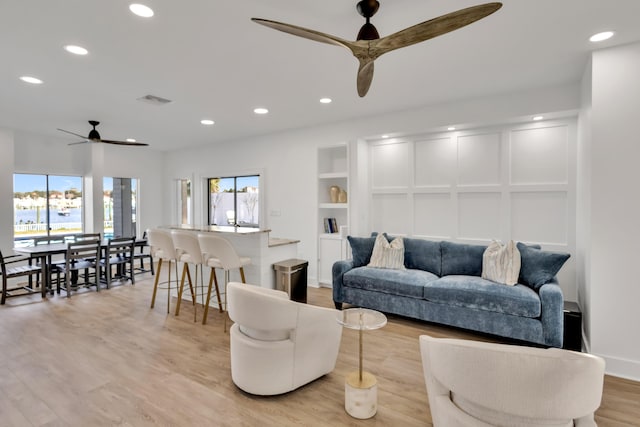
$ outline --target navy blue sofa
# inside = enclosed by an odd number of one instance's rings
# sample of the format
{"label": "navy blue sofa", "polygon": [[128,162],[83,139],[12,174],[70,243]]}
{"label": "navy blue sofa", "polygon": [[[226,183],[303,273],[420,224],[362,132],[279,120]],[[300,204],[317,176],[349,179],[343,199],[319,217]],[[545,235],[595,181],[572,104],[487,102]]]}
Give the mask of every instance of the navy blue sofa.
{"label": "navy blue sofa", "polygon": [[405,269],[396,270],[367,267],[376,237],[360,238],[349,236],[353,256],[351,260],[338,261],[333,266],[333,297],[336,308],[341,309],[343,303],[369,308],[385,312],[476,331],[550,347],[563,347],[563,295],[555,276],[570,254],[542,251],[539,246],[518,243],[522,264],[518,284],[509,286],[482,279],[482,257],[486,246],[463,244],[445,241],[439,242],[413,238],[404,238],[405,256],[404,263]]}

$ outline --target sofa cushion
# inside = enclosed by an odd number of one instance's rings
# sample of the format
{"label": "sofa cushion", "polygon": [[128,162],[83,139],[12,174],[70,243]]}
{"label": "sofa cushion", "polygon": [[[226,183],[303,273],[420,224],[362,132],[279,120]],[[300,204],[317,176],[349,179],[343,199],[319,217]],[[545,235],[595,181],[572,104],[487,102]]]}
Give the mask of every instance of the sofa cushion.
{"label": "sofa cushion", "polygon": [[370,237],[366,238],[359,237],[347,236],[351,248],[354,267],[358,267],[365,266],[369,264],[371,256],[374,246],[376,238],[375,236]]}
{"label": "sofa cushion", "polygon": [[481,276],[482,270],[483,254],[487,247],[486,245],[473,245],[443,241],[441,243],[442,259],[441,276],[454,275],[462,275]]}
{"label": "sofa cushion", "polygon": [[397,269],[404,269],[404,247],[403,238],[401,237],[396,238],[389,242],[384,235],[377,235],[371,257],[370,262],[367,266],[376,268]]}
{"label": "sofa cushion", "polygon": [[517,247],[521,255],[521,266],[519,278],[518,282],[537,290],[544,284],[552,280],[571,255],[567,253],[550,252],[537,249],[519,242],[518,241]]}
{"label": "sofa cushion", "polygon": [[420,270],[399,270],[379,269],[368,267],[359,267],[351,270],[344,274],[343,279],[344,286],[371,291],[375,291],[390,294],[423,299],[423,289],[426,284],[438,279],[438,277],[432,273]]}
{"label": "sofa cushion", "polygon": [[515,285],[518,281],[521,264],[521,257],[515,243],[512,239],[507,244],[503,245],[495,240],[488,246],[483,255],[483,265],[481,278],[508,285]]}
{"label": "sofa cushion", "polygon": [[417,238],[404,238],[405,254],[405,267],[409,269],[417,269],[427,271],[439,276],[441,275],[441,266],[442,262],[441,249],[441,243]]}
{"label": "sofa cushion", "polygon": [[428,283],[424,287],[424,298],[432,302],[480,310],[502,313],[510,315],[533,318],[539,317],[541,313],[541,305],[539,297],[535,291],[525,285],[506,286],[474,276],[449,275]]}

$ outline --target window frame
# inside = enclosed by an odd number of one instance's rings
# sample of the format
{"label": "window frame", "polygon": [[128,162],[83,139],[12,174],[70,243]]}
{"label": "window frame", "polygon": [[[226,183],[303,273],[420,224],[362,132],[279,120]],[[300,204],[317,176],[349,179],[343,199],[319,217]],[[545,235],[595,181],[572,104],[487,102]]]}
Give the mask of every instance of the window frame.
{"label": "window frame", "polygon": [[[57,179],[70,179],[77,180],[80,187],[79,191],[81,200],[80,205],[80,230],[70,230],[71,233],[76,232],[84,232],[86,224],[85,223],[85,185],[83,176],[79,175],[63,175],[47,173],[43,173],[13,172],[13,197],[15,200],[16,190],[16,178],[20,176],[42,177],[44,180],[44,190],[30,190],[33,192],[44,191],[45,207],[45,220],[44,225],[45,227],[44,234],[32,234],[19,237],[16,233],[16,205],[14,200],[13,209],[14,224],[13,227],[13,239],[14,245],[19,246],[22,244],[31,242],[36,237],[49,236],[68,233],[52,233],[53,229],[51,225],[55,222],[51,220],[52,215],[56,212],[56,208],[51,203],[52,199],[51,195],[59,190],[54,189],[52,185],[52,178]],[[67,192],[75,189],[77,191],[76,187],[70,186],[69,190],[65,189],[63,190],[65,201]]]}
{"label": "window frame", "polygon": [[[224,224],[224,226],[232,226],[242,228],[260,228],[262,224],[263,199],[259,196],[262,192],[263,173],[249,173],[234,175],[222,175],[205,178],[206,208],[206,223],[210,226],[218,226],[221,224],[214,224],[215,218],[212,218],[212,194],[221,194],[225,192],[211,193],[211,180],[224,180],[233,179],[233,223],[231,224]],[[239,205],[238,194],[249,193],[253,192],[244,192],[238,191],[238,180],[243,178],[253,178],[257,179],[257,184],[253,193],[258,195],[254,207],[250,210],[255,211],[257,203],[257,209],[256,222],[244,222],[239,220],[238,209]]]}

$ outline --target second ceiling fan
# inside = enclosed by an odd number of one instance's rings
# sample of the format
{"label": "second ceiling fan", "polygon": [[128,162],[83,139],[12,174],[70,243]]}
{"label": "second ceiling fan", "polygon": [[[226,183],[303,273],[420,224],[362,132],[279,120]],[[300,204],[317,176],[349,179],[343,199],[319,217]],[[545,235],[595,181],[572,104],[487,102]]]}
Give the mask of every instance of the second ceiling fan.
{"label": "second ceiling fan", "polygon": [[89,123],[93,128],[86,137],[77,133],[62,129],[58,128],[57,130],[76,136],[83,139],[82,141],[71,143],[67,145],[73,145],[87,143],[91,142],[98,143],[103,143],[116,145],[135,146],[147,146],[150,144],[132,141],[126,141],[112,140],[102,139],[96,128],[100,123],[99,121],[89,120]]}
{"label": "second ceiling fan", "polygon": [[375,26],[370,23],[370,18],[377,12],[379,5],[378,0],[363,0],[358,2],[356,7],[359,14],[366,18],[366,23],[361,27],[355,42],[317,31],[289,24],[258,18],[252,18],[252,21],[280,31],[316,41],[344,47],[350,50],[360,63],[357,76],[357,90],[360,97],[364,97],[369,90],[373,77],[374,61],[383,54],[393,50],[412,45],[447,33],[468,25],[493,13],[502,7],[502,3],[495,2],[478,5],[452,12],[405,29],[381,38]]}

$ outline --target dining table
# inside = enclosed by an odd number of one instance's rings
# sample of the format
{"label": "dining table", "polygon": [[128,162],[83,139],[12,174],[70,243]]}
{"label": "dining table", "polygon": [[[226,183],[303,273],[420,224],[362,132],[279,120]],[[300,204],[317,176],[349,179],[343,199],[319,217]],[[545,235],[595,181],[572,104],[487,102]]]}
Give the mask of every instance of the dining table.
{"label": "dining table", "polygon": [[[33,260],[39,259],[42,270],[44,285],[42,288],[42,296],[46,297],[47,290],[52,289],[52,286],[50,274],[53,257],[55,255],[66,254],[68,243],[49,243],[45,244],[21,247],[14,247],[13,251],[20,254],[27,255]],[[142,246],[147,244],[147,239],[137,238],[135,241],[135,246]],[[101,239],[101,250],[106,249],[109,241],[109,239]]]}

